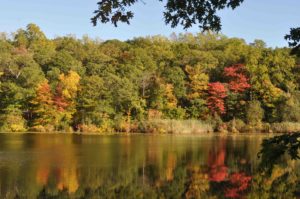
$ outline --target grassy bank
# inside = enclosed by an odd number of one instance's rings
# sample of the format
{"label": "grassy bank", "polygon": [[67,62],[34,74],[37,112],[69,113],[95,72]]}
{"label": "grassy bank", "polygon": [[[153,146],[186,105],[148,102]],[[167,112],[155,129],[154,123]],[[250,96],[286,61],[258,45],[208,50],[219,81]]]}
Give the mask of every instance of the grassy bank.
{"label": "grassy bank", "polygon": [[183,134],[195,134],[206,133],[210,133],[214,131],[213,128],[212,124],[205,122],[204,122],[197,120],[172,120],[168,119],[164,120],[160,119],[153,119],[155,120],[150,120],[142,122],[140,126],[140,131],[146,133],[162,133]]}
{"label": "grassy bank", "polygon": [[265,123],[247,124],[240,120],[233,120],[229,122],[223,122],[213,121],[207,122],[196,120],[166,120],[158,119],[156,120],[150,120],[142,122],[139,127],[138,132],[149,133],[161,133],[184,134],[191,134],[216,133],[291,133],[300,132],[300,123],[293,122],[269,123]]}
{"label": "grassy bank", "polygon": [[[11,132],[18,133],[18,132],[25,133],[41,133],[48,134],[52,133],[87,134],[105,134],[132,133],[160,134],[196,134],[219,133],[286,133],[291,133],[300,132],[300,123],[295,122],[265,123],[247,124],[240,120],[234,120],[227,122],[212,121],[190,120],[182,120],[160,119],[150,119],[152,120],[147,120],[135,122],[131,122],[129,132],[127,126],[120,127],[116,128],[110,127],[105,127],[100,128],[93,125],[85,125],[80,128],[76,130],[70,127],[66,130],[60,131],[56,131],[52,128],[48,128],[44,127],[27,129],[27,130],[13,131]],[[1,133],[11,133],[8,131],[1,131]]]}

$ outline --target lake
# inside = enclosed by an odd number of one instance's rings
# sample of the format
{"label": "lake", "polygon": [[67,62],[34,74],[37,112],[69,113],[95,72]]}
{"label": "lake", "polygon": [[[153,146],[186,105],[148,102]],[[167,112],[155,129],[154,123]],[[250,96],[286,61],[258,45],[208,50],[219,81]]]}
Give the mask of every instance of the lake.
{"label": "lake", "polygon": [[[194,136],[156,135],[112,135],[106,136],[66,134],[0,134],[0,198],[117,198],[239,198],[259,194],[260,188],[251,187],[251,182],[259,178],[258,168],[259,160],[256,156],[260,149],[260,145],[265,136],[259,135],[247,135],[225,136],[212,135]],[[285,180],[283,186],[288,187],[289,181]]]}

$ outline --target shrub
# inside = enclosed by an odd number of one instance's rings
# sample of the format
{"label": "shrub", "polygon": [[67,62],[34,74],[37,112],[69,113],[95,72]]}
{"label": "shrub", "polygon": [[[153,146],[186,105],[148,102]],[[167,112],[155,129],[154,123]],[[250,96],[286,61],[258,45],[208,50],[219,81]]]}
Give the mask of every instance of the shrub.
{"label": "shrub", "polygon": [[87,133],[99,133],[100,131],[100,129],[95,125],[91,124],[87,125],[89,124],[81,124],[83,125],[79,125],[78,128],[80,132]]}
{"label": "shrub", "polygon": [[185,114],[185,109],[184,109],[180,107],[175,107],[177,108],[172,108],[164,109],[164,114],[166,118],[173,119],[182,119],[184,118],[186,113]]}
{"label": "shrub", "polygon": [[244,131],[245,125],[246,125],[244,121],[240,119],[236,119],[235,121],[236,125],[236,129],[240,132]]}
{"label": "shrub", "polygon": [[37,125],[32,127],[31,126],[30,131],[37,132],[51,132],[55,131],[54,128],[54,126],[50,125],[43,126],[41,125]]}
{"label": "shrub", "polygon": [[234,133],[243,132],[245,129],[245,125],[244,121],[243,121],[240,119],[235,119],[231,120],[228,124],[228,130]]}
{"label": "shrub", "polygon": [[212,126],[213,130],[213,131],[218,132],[223,132],[225,127],[227,129],[226,123],[225,125],[222,119],[219,115],[215,113],[214,115],[209,117],[207,121],[208,121],[208,123]]}
{"label": "shrub", "polygon": [[269,123],[263,123],[262,128],[262,130],[263,132],[272,133],[271,126]]}
{"label": "shrub", "polygon": [[85,133],[109,133],[113,132],[112,124],[111,120],[107,119],[106,119],[102,120],[102,121],[100,126],[97,126],[93,124],[82,124],[78,126],[79,131]]}
{"label": "shrub", "polygon": [[117,114],[114,119],[114,120],[113,128],[118,132],[125,132],[128,127],[127,117],[124,116],[120,114]]}

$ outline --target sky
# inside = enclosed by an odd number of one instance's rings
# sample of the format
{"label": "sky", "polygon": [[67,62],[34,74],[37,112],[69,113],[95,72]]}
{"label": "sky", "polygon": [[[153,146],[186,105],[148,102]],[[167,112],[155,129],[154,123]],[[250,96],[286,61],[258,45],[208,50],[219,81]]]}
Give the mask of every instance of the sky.
{"label": "sky", "polygon": [[[79,38],[84,35],[88,35],[93,38],[99,38],[103,40],[112,39],[126,40],[141,36],[148,36],[159,35],[170,36],[173,32],[178,33],[183,33],[187,32],[196,33],[201,31],[196,25],[186,31],[182,27],[172,28],[168,25],[165,25],[163,17],[164,3],[157,0],[143,0],[145,4],[142,1],[133,7],[133,11],[135,16],[130,25],[125,24],[120,25],[116,28],[111,24],[100,24],[95,27],[91,24],[90,19],[93,15],[93,11],[97,8],[97,0],[0,0],[0,32],[5,32],[10,33],[15,31],[20,28],[25,28],[28,23],[36,23],[50,39],[58,36],[62,36],[70,34],[75,35]],[[291,27],[300,27],[300,0],[245,0],[243,4],[235,10],[227,9],[219,12],[222,22],[222,34],[231,37],[236,37],[245,39],[248,43],[252,42],[256,39],[263,39],[269,47],[280,47],[287,46],[287,41],[282,37],[289,32]]]}

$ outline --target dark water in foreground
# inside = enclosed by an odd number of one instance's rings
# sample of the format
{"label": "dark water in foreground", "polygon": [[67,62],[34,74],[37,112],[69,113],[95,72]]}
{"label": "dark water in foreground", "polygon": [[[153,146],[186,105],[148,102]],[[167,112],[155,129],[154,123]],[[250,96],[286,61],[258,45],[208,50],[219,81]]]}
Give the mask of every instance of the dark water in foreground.
{"label": "dark water in foreground", "polygon": [[124,135],[106,136],[87,136],[58,134],[52,135],[30,134],[20,135],[0,134],[0,198],[117,198],[232,198],[249,197],[256,198],[251,183],[256,178],[259,161],[257,157],[261,142],[264,137],[258,135],[246,136],[170,136],[135,135],[129,136]]}

